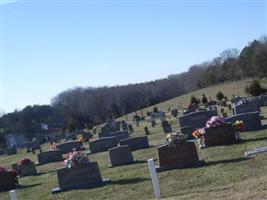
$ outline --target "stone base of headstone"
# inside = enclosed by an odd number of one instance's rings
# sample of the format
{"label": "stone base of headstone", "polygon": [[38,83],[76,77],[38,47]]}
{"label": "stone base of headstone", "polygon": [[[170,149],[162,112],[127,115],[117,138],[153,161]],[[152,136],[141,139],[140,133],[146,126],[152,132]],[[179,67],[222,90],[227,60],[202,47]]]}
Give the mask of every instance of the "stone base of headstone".
{"label": "stone base of headstone", "polygon": [[199,167],[203,165],[205,161],[199,159],[196,147],[194,143],[195,142],[186,142],[175,146],[171,146],[165,145],[159,147],[158,150],[158,160],[159,164],[160,165],[156,166],[156,171],[159,172],[175,169],[178,169],[190,167]]}
{"label": "stone base of headstone", "polygon": [[90,162],[90,163],[80,166],[75,166],[69,169],[70,168],[62,168],[57,170],[57,177],[58,179],[59,187],[52,190],[52,194],[64,191],[76,189],[87,189],[96,187],[104,185],[106,183],[110,182],[111,180],[107,178],[102,178],[100,172],[97,162]]}
{"label": "stone base of headstone", "polygon": [[216,127],[207,128],[206,127],[204,136],[205,140],[205,143],[206,147],[221,145],[227,145],[236,143],[235,131],[234,130],[231,124],[223,124],[223,125]]}

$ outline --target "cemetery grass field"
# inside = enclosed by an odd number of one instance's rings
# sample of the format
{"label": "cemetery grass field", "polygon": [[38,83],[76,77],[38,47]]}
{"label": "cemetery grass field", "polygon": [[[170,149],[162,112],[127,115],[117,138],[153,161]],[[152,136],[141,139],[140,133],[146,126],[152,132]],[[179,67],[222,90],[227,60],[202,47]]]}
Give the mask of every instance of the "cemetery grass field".
{"label": "cemetery grass field", "polygon": [[[198,150],[200,158],[205,160],[205,165],[198,168],[193,168],[179,169],[158,173],[163,199],[251,199],[267,199],[267,153],[260,154],[246,159],[243,152],[258,147],[267,146],[267,129],[256,132],[245,132],[240,134],[244,142],[232,145],[212,147],[200,150]],[[144,127],[147,126],[150,132],[149,139],[151,148],[135,151],[133,153],[134,159],[138,161],[136,164],[109,168],[108,153],[106,152],[89,155],[90,159],[98,162],[102,177],[112,178],[110,183],[102,187],[84,190],[74,190],[51,195],[51,190],[58,186],[56,174],[56,169],[64,166],[61,162],[37,166],[39,172],[38,176],[25,177],[18,179],[22,187],[17,190],[19,200],[30,200],[93,199],[154,199],[155,197],[146,161],[150,158],[157,158],[157,147],[165,142],[165,136],[160,125],[153,129],[149,124],[141,123],[139,127],[134,127],[135,131],[134,135],[144,135]],[[215,94],[220,90],[230,98],[232,94],[244,95],[244,89],[247,81],[241,81],[235,83],[220,85],[194,92],[195,95],[201,97],[202,93],[211,96],[215,99]],[[24,156],[36,161],[37,154],[27,154],[25,149],[15,155],[9,156],[0,156],[0,165],[10,169],[11,164],[20,161]],[[157,105],[159,109],[167,111],[168,107],[174,107],[179,102],[184,105],[189,101],[191,94],[188,94]],[[178,120],[171,117],[170,121],[174,130],[178,130]],[[0,192],[0,200],[8,200],[9,196],[8,192]],[[267,107],[262,110],[262,116],[267,118]],[[42,145],[43,150],[49,149],[48,145]],[[267,86],[267,80],[263,83]],[[88,150],[88,144],[84,145]],[[228,110],[228,114],[232,113]]]}

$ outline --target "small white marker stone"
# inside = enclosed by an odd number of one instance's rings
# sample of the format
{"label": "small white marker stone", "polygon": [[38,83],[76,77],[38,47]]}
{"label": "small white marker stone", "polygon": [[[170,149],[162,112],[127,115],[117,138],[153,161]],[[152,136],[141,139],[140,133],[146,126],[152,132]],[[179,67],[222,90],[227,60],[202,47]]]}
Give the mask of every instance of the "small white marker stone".
{"label": "small white marker stone", "polygon": [[161,197],[160,190],[159,181],[157,175],[157,174],[154,163],[153,159],[150,159],[146,162],[148,162],[148,166],[149,168],[152,181],[154,191],[157,199],[160,199]]}
{"label": "small white marker stone", "polygon": [[9,191],[10,196],[10,200],[18,200],[16,190],[13,190]]}

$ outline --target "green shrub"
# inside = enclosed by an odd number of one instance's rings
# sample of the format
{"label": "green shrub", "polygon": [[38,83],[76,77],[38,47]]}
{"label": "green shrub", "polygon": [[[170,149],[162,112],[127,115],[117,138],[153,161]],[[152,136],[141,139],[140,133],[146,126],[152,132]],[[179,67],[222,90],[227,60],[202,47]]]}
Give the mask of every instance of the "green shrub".
{"label": "green shrub", "polygon": [[246,93],[251,95],[254,96],[258,96],[267,92],[266,88],[263,88],[258,80],[255,80],[251,82],[250,85],[246,86],[245,91]]}
{"label": "green shrub", "polygon": [[200,100],[193,95],[192,94],[190,101],[191,104],[199,104],[200,102]]}
{"label": "green shrub", "polygon": [[224,97],[224,95],[220,90],[216,95],[217,100],[221,101]]}

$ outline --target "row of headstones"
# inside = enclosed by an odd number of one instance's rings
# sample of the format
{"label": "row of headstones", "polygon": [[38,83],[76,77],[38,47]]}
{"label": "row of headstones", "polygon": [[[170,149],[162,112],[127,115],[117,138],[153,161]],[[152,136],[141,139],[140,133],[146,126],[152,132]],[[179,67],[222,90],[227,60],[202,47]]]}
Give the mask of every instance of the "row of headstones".
{"label": "row of headstones", "polygon": [[5,150],[3,149],[0,150],[0,155],[12,155],[17,154],[17,148],[13,147],[11,148],[9,148]]}
{"label": "row of headstones", "polygon": [[[210,111],[205,111],[195,112],[179,117],[180,129],[182,133],[187,135],[190,137],[188,138],[193,138],[192,133],[195,129],[204,127],[206,126],[206,122],[213,116],[219,115],[218,114],[216,110],[212,110]],[[255,112],[251,112],[245,113],[240,114],[226,118],[225,117],[226,122],[231,123],[235,122],[237,120],[241,120],[244,122],[245,126],[245,131],[254,131],[259,130],[262,128],[262,124],[260,114],[260,112],[256,111]]]}
{"label": "row of headstones", "polygon": [[[103,179],[100,172],[97,162],[89,162],[86,166],[82,166],[76,167],[70,169],[66,168],[58,169],[57,173],[59,185],[59,187],[52,191],[57,192],[70,189],[77,189],[95,187],[104,183],[110,179]],[[161,171],[178,168],[198,166],[203,164],[203,161],[199,160],[199,159],[195,145],[193,142],[186,142],[176,146],[171,146],[165,145],[158,147],[158,160],[159,164],[157,167],[157,171]],[[109,149],[109,151],[111,166],[115,166],[120,165],[133,163],[134,162],[130,146],[126,145],[122,145],[117,147]],[[223,137],[218,137],[218,134],[226,134],[233,133],[233,130],[230,124],[225,124],[224,126],[218,127],[213,128],[211,132],[205,134],[208,135],[215,136],[216,134],[215,140],[219,141],[218,138],[225,138]],[[62,150],[53,150],[55,151],[43,152],[38,155],[38,159],[40,163],[40,156],[53,157],[58,157],[52,161],[62,161]],[[208,141],[209,146],[218,145],[215,143],[209,143]],[[66,146],[70,146],[69,142]],[[230,139],[228,142],[231,143]],[[133,145],[133,150],[135,149]]]}
{"label": "row of headstones", "polygon": [[[139,137],[134,137],[122,140],[118,143],[114,139],[114,137],[101,138],[94,141],[90,141],[89,144],[91,151],[91,153],[95,153],[99,152],[108,151],[109,149],[113,149],[113,150],[117,148],[120,149],[120,146],[128,146],[131,151],[150,147],[149,146],[149,144],[147,136],[141,136]],[[46,164],[46,163],[62,161],[63,159],[62,153],[63,154],[65,154],[71,152],[74,148],[78,151],[82,150],[79,143],[74,141],[75,142],[68,142],[57,145],[57,150],[44,151],[40,153],[37,155],[39,164]]]}
{"label": "row of headstones", "polygon": [[[99,168],[97,162],[91,162],[84,166],[74,167],[70,169],[64,168],[57,170],[57,175],[59,184],[59,188],[54,189],[53,192],[54,193],[70,189],[77,189],[95,187],[102,184],[110,179],[102,179]],[[147,136],[141,137],[129,138],[125,140],[121,140],[119,146],[113,147],[108,149],[110,161],[110,167],[113,167],[121,165],[130,164],[134,163],[134,159],[132,153],[133,150],[135,150],[149,147],[148,139]],[[54,151],[49,151],[38,154],[38,160],[40,164],[51,162],[62,161],[62,150],[52,150]],[[101,138],[100,137],[101,141],[108,139],[109,138]]]}
{"label": "row of headstones", "polygon": [[104,137],[106,137],[113,136],[109,134],[114,133],[122,131],[129,131],[131,134],[133,131],[132,125],[128,125],[124,120],[122,121],[114,121],[111,123],[104,124],[106,125],[102,127],[100,132],[98,134],[99,138]]}
{"label": "row of headstones", "polygon": [[234,102],[235,106],[233,110],[234,115],[242,114],[243,113],[254,112],[258,111],[259,112],[262,110],[259,108],[266,106],[267,106],[267,95],[262,96],[250,98],[240,98],[242,97],[237,98]]}
{"label": "row of headstones", "polygon": [[[39,149],[40,149],[40,145],[38,141],[30,141],[32,142],[28,142],[26,145],[27,149],[27,152],[31,151],[28,149],[34,149],[32,150]],[[4,155],[4,154],[8,155],[12,155],[17,154],[17,148],[15,147],[11,147],[13,148],[9,148],[5,150],[0,150],[0,155]]]}

